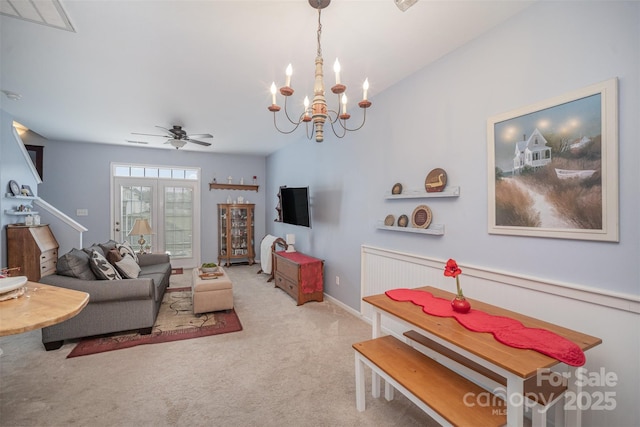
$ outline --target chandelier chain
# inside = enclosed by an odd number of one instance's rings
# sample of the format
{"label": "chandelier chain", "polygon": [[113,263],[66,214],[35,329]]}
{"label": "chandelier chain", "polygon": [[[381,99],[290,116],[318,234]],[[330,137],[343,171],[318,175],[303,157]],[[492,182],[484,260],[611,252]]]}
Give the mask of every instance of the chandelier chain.
{"label": "chandelier chain", "polygon": [[321,12],[320,1],[318,1],[318,20],[317,41],[317,57],[322,57],[321,40],[322,27],[321,20]]}

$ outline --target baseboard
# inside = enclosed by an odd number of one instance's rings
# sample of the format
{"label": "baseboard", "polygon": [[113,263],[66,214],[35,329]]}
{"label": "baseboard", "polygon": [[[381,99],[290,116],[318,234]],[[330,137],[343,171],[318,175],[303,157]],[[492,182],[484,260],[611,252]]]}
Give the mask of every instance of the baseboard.
{"label": "baseboard", "polygon": [[366,319],[364,318],[360,312],[347,305],[333,297],[325,293],[324,294],[324,299],[325,299],[336,305],[340,307],[351,314],[368,323],[371,323]]}

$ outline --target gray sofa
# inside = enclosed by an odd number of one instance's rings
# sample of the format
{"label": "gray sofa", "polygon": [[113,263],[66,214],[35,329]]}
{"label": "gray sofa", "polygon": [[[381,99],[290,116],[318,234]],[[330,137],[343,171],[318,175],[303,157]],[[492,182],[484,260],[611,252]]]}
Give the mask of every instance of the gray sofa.
{"label": "gray sofa", "polygon": [[78,315],[61,323],[42,329],[42,341],[47,351],[60,348],[65,340],[123,331],[138,330],[143,334],[150,334],[171,275],[170,257],[165,254],[137,254],[140,271],[138,278],[124,278],[120,280],[99,280],[84,276],[86,278],[71,277],[59,273],[40,278],[41,283],[87,292],[90,296],[88,304]]}

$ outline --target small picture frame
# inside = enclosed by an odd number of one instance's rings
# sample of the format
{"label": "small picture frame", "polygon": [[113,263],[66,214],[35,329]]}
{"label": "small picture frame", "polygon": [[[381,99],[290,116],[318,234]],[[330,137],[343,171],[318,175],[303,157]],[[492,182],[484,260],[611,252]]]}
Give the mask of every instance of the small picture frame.
{"label": "small picture frame", "polygon": [[29,197],[33,197],[34,195],[29,185],[22,185],[22,194]]}
{"label": "small picture frame", "polygon": [[426,205],[421,205],[416,207],[411,216],[411,220],[413,227],[418,228],[425,229],[423,228],[428,228],[431,223],[432,219],[432,212],[430,208]]}
{"label": "small picture frame", "polygon": [[11,180],[9,183],[9,185],[11,192],[14,195],[12,196],[17,196],[21,195],[21,192],[20,187],[16,181],[15,180]]}
{"label": "small picture frame", "polygon": [[402,184],[398,183],[396,183],[392,188],[392,192],[391,190],[392,195],[400,195],[402,192],[403,188]]}

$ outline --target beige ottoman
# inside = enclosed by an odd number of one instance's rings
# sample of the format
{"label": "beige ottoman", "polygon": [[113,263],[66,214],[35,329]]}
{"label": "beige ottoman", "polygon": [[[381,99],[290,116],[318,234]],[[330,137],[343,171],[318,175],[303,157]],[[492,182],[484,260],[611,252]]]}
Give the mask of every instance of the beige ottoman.
{"label": "beige ottoman", "polygon": [[221,267],[219,269],[223,274],[215,279],[200,279],[201,272],[198,268],[194,268],[192,274],[192,290],[193,312],[196,314],[230,309],[234,308],[233,297],[232,282]]}

